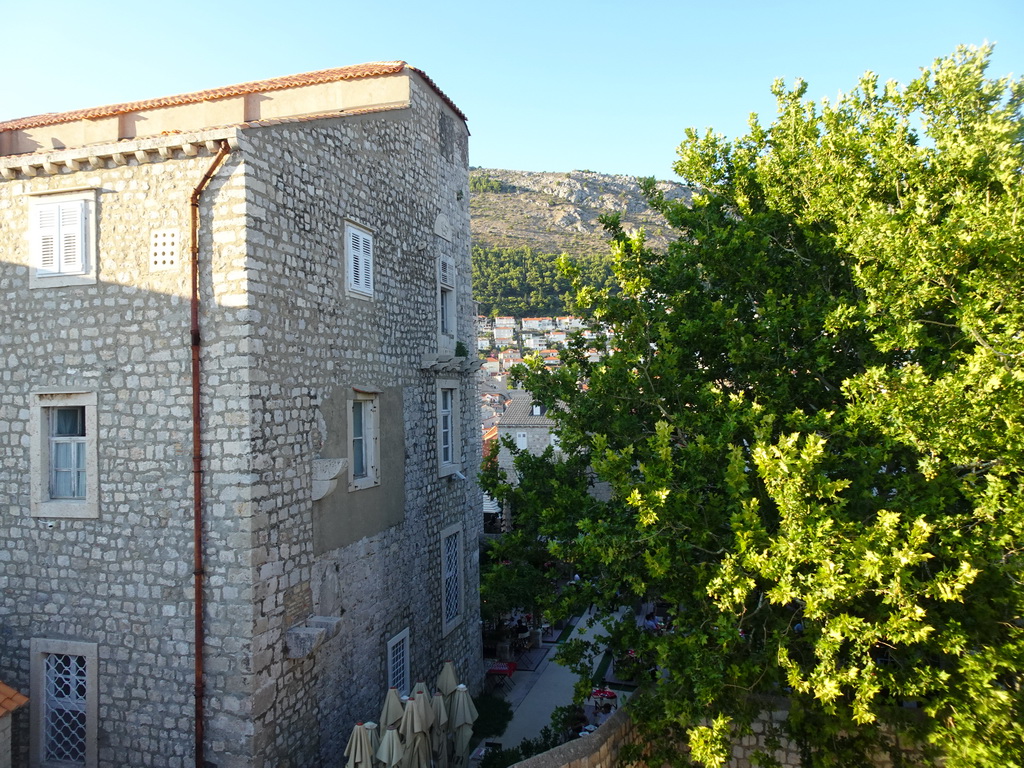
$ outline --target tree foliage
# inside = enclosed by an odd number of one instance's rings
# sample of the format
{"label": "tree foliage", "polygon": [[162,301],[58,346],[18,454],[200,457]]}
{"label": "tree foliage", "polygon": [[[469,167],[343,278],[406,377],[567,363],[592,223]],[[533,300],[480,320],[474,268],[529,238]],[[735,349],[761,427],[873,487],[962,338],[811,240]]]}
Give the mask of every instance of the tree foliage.
{"label": "tree foliage", "polygon": [[481,613],[485,620],[496,619],[515,611],[533,614],[538,627],[541,612],[551,614],[560,584],[573,575],[549,550],[547,543],[563,536],[570,523],[563,518],[545,516],[545,510],[573,506],[581,499],[588,500],[586,467],[582,456],[573,456],[564,461],[553,462],[554,452],[549,448],[539,457],[518,448],[507,437],[504,446],[513,456],[517,476],[523,480],[512,483],[497,463],[498,445],[494,444],[484,461],[485,471],[481,481],[484,490],[516,511],[515,528],[490,543],[481,566]]}
{"label": "tree foliage", "polygon": [[[568,257],[540,253],[528,248],[484,248],[475,246],[472,253],[473,293],[482,314],[522,317],[529,316],[561,316],[574,310],[571,302],[572,282],[559,266],[560,260],[569,263]],[[579,278],[587,284],[599,289],[611,288],[611,258],[606,254],[587,257],[579,257],[571,261]]]}
{"label": "tree foliage", "polygon": [[[645,193],[680,235],[663,254],[651,251],[640,236],[627,237],[610,218],[618,294],[579,283],[578,303],[614,334],[614,355],[590,363],[581,340],[570,347],[557,371],[535,365],[519,373],[536,398],[554,408],[564,451],[576,452],[613,491],[609,503],[585,499],[579,483],[549,494],[550,503],[535,511],[553,554],[574,563],[606,611],[639,596],[664,601],[673,630],[657,636],[628,627],[614,634],[666,670],[634,705],[662,759],[722,765],[730,738],[743,732],[768,695],[789,697],[787,729],[804,747],[807,766],[865,766],[880,749],[901,757],[907,744],[944,757],[948,766],[1024,766],[1024,596],[1021,547],[1024,536],[1024,245],[1021,191],[1024,83],[985,77],[989,49],[962,49],[935,63],[907,86],[880,82],[870,73],[836,103],[808,101],[804,84],[774,84],[779,113],[769,126],[752,117],[748,134],[735,141],[688,130],[676,172],[701,190],[691,207],[662,199],[650,182]],[[679,755],[678,742],[690,744],[689,758]],[[532,470],[560,484],[549,468]]]}

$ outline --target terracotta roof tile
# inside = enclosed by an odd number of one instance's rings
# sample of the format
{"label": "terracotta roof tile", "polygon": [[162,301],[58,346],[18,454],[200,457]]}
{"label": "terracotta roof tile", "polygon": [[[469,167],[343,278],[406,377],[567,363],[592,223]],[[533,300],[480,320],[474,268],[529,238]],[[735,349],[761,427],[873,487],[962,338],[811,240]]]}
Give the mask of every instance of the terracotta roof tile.
{"label": "terracotta roof tile", "polygon": [[[0,131],[20,130],[82,119],[97,119],[142,110],[189,104],[248,94],[338,81],[397,74],[407,67],[407,62],[398,60],[360,64],[238,84],[212,89],[141,101],[122,103],[58,113],[50,113],[0,122]],[[413,67],[407,68],[415,72],[465,121],[465,116],[425,73]]]}
{"label": "terracotta roof tile", "polygon": [[28,698],[14,689],[0,681],[0,718],[13,712],[28,702]]}

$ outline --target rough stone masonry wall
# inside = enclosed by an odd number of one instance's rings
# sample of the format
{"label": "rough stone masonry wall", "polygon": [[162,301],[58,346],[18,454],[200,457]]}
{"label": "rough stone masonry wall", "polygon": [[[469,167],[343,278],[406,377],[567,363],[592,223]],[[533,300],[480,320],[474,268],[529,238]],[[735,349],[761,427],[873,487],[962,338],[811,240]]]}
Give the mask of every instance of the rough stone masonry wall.
{"label": "rough stone masonry wall", "polygon": [[[458,338],[472,338],[464,125],[418,85],[412,111],[249,128],[202,196],[201,264],[206,593],[206,758],[216,766],[312,765],[338,757],[354,720],[376,718],[383,697],[386,640],[405,626],[410,629],[412,678],[432,680],[447,657],[474,688],[482,678],[478,625],[476,544],[481,524],[479,492],[473,484],[436,477],[435,373],[421,370],[421,356],[433,348],[436,288],[431,253],[441,246],[459,258]],[[150,231],[175,227],[187,243],[190,193],[212,161],[207,149],[186,157],[179,149],[139,164],[134,141],[116,145],[125,163],[84,163],[82,170],[0,183],[0,437],[0,612],[0,665],[12,686],[29,689],[29,639],[39,637],[97,643],[99,663],[99,764],[191,765],[194,728],[188,271],[184,250],[177,270],[150,273],[147,263]],[[363,372],[400,384],[406,428],[405,522],[340,549],[316,554],[311,512],[310,470],[319,402]],[[98,393],[100,513],[96,521],[30,518],[29,392],[42,387],[78,387]],[[99,282],[83,287],[28,289],[27,193],[75,187],[99,188]],[[377,223],[377,313],[358,316],[341,303],[337,233],[343,215]],[[343,631],[304,660],[285,659],[285,633],[303,613],[322,611],[325,578],[337,577]],[[457,520],[463,522],[465,610],[461,624],[442,638],[439,532]],[[473,378],[466,375],[461,398],[465,474],[472,478],[479,463]],[[439,246],[433,225],[442,212],[452,224],[452,243]],[[20,717],[17,763],[27,762],[27,717]]]}
{"label": "rough stone masonry wall", "polygon": [[0,768],[11,768],[12,764],[11,748],[12,718],[9,716],[0,716]]}
{"label": "rough stone masonry wall", "polygon": [[[250,357],[249,386],[252,511],[256,517],[250,573],[256,595],[251,668],[235,661],[236,675],[252,675],[253,765],[303,766],[338,760],[356,720],[377,720],[386,690],[386,642],[401,630],[410,629],[412,677],[432,682],[449,657],[474,688],[482,677],[478,623],[476,545],[482,521],[479,493],[474,484],[438,477],[436,450],[436,373],[422,370],[422,355],[437,351],[435,257],[442,246],[459,259],[458,334],[464,341],[472,338],[465,128],[455,120],[459,135],[443,139],[462,151],[442,152],[442,126],[452,115],[435,97],[415,87],[410,111],[265,126],[244,131],[239,142],[246,170],[248,304],[246,342]],[[312,459],[319,458],[324,403],[366,383],[400,388],[405,438],[404,467],[382,467],[382,483],[405,482],[405,521],[339,549],[318,552],[310,492]],[[444,638],[440,631],[441,591],[440,531],[454,522],[463,523],[465,608],[462,624]],[[342,242],[346,218],[374,230],[374,301],[346,297]],[[341,632],[302,660],[286,657],[286,634],[297,618],[308,612],[341,618]],[[472,478],[480,461],[474,378],[466,373],[460,377],[465,474]],[[439,213],[452,222],[453,242],[442,245],[433,230]],[[347,494],[345,472],[333,494]],[[237,762],[218,759],[222,768]]]}
{"label": "rough stone masonry wall", "polygon": [[[551,438],[553,422],[546,425],[531,424],[527,425],[522,425],[502,423],[499,418],[499,437],[503,440],[507,437],[516,444],[517,434],[522,432],[527,434],[527,442],[526,449],[531,455],[540,456],[551,444]],[[512,453],[502,444],[499,449],[498,458],[498,466],[511,476],[515,477],[515,467]]]}
{"label": "rough stone masonry wall", "polygon": [[[0,668],[13,686],[29,691],[29,642],[32,637],[84,641],[98,644],[99,758],[101,765],[122,765],[129,756],[139,764],[182,767],[191,761],[193,731],[193,636],[188,273],[184,257],[176,270],[151,273],[147,263],[151,230],[173,228],[187,235],[190,194],[211,161],[206,151],[189,158],[178,150],[140,165],[127,142],[117,148],[127,153],[125,165],[86,163],[81,171],[0,182],[0,457]],[[44,386],[77,388],[97,392],[100,511],[97,519],[30,518],[29,393]],[[98,283],[88,286],[29,289],[28,193],[79,187],[98,189]],[[246,585],[223,567],[212,583],[213,610],[230,618],[219,628],[218,653],[242,653],[251,611]],[[207,448],[214,474],[238,460],[227,452],[244,447],[239,434],[248,428],[244,400],[228,399],[206,402],[207,432],[220,446]],[[229,163],[208,193],[229,208],[242,201],[238,165]],[[232,343],[211,332],[205,357],[210,377],[230,378],[225,372],[242,361],[220,355]],[[221,244],[240,238],[244,217],[227,212],[203,238],[204,253],[211,253],[211,236]],[[27,764],[27,717],[20,717],[15,764]],[[244,692],[226,692],[220,707],[244,706]],[[233,293],[227,271],[218,268],[218,292]],[[230,247],[218,247],[215,259],[233,259]],[[213,503],[226,506],[225,492]]]}

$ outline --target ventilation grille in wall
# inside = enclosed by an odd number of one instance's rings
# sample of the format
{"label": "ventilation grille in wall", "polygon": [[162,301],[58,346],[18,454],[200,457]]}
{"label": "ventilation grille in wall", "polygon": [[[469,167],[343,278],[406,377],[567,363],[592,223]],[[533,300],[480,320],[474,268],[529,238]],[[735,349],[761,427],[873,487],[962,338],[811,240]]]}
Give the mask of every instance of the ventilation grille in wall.
{"label": "ventilation grille in wall", "polygon": [[150,255],[150,272],[174,270],[179,267],[179,244],[180,240],[178,230],[170,229],[166,230],[155,230],[151,231]]}

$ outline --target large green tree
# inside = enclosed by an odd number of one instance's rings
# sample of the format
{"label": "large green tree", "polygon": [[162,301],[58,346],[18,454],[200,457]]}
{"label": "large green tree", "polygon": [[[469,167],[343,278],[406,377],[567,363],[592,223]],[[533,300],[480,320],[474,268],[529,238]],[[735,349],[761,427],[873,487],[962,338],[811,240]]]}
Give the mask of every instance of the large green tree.
{"label": "large green tree", "polygon": [[675,170],[699,191],[690,207],[646,193],[680,235],[663,254],[609,222],[615,249],[616,293],[580,287],[576,308],[610,331],[609,356],[592,363],[579,341],[554,372],[533,364],[520,377],[557,419],[564,450],[578,453],[612,492],[607,503],[553,492],[537,523],[556,556],[574,563],[606,613],[636,596],[666,603],[673,630],[657,636],[625,625],[612,635],[663,669],[633,707],[661,758],[723,765],[730,742],[773,695],[789,699],[786,730],[804,746],[807,766],[857,766],[881,748],[900,756],[908,745],[945,757],[947,766],[1024,766],[1024,595],[1021,546],[1024,541],[1024,287],[1022,81],[987,79],[988,49],[959,49],[904,87],[867,74],[853,91],[832,103],[808,101],[803,84],[774,86],[779,113],[768,126],[752,117],[748,135],[736,140],[688,131]]}

